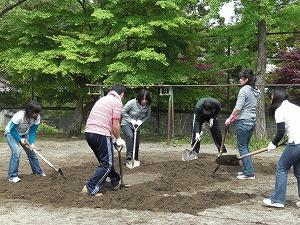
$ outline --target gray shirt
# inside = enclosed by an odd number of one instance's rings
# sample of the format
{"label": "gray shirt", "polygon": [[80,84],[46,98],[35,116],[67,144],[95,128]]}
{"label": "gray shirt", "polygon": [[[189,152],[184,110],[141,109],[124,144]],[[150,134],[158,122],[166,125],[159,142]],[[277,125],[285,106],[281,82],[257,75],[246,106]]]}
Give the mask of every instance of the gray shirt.
{"label": "gray shirt", "polygon": [[238,97],[235,108],[236,109],[240,111],[239,113],[238,120],[243,119],[247,119],[256,118],[256,109],[258,100],[260,95],[260,91],[258,89],[254,88],[253,89],[250,85],[246,85],[242,87],[239,92]]}
{"label": "gray shirt", "polygon": [[151,107],[150,105],[143,106],[139,105],[138,101],[135,99],[130,99],[125,105],[122,110],[122,116],[121,125],[128,125],[132,124],[130,122],[131,119],[137,120],[141,120],[143,123],[150,117]]}

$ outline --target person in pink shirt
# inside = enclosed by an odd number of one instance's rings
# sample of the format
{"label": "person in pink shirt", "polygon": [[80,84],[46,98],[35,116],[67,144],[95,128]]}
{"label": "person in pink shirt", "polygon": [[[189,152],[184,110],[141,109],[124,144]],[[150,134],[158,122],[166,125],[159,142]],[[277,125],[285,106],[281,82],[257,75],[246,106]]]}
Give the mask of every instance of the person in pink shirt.
{"label": "person in pink shirt", "polygon": [[119,187],[120,176],[115,170],[113,164],[113,143],[112,138],[116,138],[115,142],[118,147],[125,146],[125,141],[120,136],[120,123],[121,111],[123,106],[122,101],[125,91],[125,86],[118,84],[114,85],[106,96],[101,98],[96,102],[91,111],[86,124],[85,135],[88,144],[93,151],[100,164],[95,170],[94,174],[83,188],[81,193],[93,196],[102,196],[101,190],[106,179],[108,176],[110,178],[112,187],[115,189]]}

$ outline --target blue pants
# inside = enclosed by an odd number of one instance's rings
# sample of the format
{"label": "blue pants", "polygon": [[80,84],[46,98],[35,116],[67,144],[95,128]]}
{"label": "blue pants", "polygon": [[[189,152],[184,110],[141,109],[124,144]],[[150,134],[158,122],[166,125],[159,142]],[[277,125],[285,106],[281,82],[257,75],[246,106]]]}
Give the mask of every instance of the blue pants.
{"label": "blue pants", "polygon": [[297,180],[298,188],[298,195],[300,198],[300,144],[297,145],[293,144],[287,144],[284,151],[281,156],[277,164],[276,175],[275,188],[271,196],[271,200],[274,202],[278,203],[285,204],[285,200],[287,184],[288,171],[293,165],[293,171],[295,176]]}
{"label": "blue pants", "polygon": [[86,132],[85,134],[88,144],[93,151],[97,159],[100,164],[100,166],[96,168],[94,175],[91,177],[86,186],[90,194],[93,195],[97,194],[101,189],[107,177],[111,179],[112,187],[119,183],[120,178],[119,174],[115,170],[113,164],[113,148],[112,141],[111,137],[107,137],[99,134],[91,133]]}
{"label": "blue pants", "polygon": [[[254,130],[256,124],[256,120],[257,119],[253,118],[251,119],[245,119],[237,120],[236,123],[236,127],[237,145],[239,152],[241,156],[246,154],[250,152],[248,146]],[[251,157],[247,157],[243,159],[242,158],[243,168],[243,173],[247,175],[253,175],[254,173],[254,169]]]}
{"label": "blue pants", "polygon": [[[11,178],[18,177],[18,173],[20,157],[20,153],[21,153],[20,149],[20,145],[14,137],[9,133],[8,132],[5,136],[11,151],[11,157],[9,162],[8,177],[9,178]],[[39,175],[43,174],[39,161],[35,153],[28,148],[24,146],[22,146],[27,156],[33,173]]]}

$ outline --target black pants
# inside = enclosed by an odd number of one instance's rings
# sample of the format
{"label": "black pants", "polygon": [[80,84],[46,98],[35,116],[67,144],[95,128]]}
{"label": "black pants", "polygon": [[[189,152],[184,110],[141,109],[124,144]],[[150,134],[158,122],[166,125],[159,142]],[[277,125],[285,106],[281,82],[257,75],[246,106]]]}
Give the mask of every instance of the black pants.
{"label": "black pants", "polygon": [[[212,137],[216,146],[218,150],[219,151],[221,147],[222,139],[222,135],[219,127],[219,123],[217,118],[213,120],[213,125],[210,129]],[[199,133],[201,132],[203,123],[208,122],[210,118],[201,118],[200,116],[199,123]],[[200,142],[199,142],[195,145],[194,150],[195,152],[199,153],[200,147]],[[192,142],[192,146],[194,146],[196,140],[195,138],[195,134],[197,134],[193,131],[195,130],[193,127]],[[226,148],[224,145],[222,152],[227,152]]]}
{"label": "black pants", "polygon": [[[131,126],[127,125],[122,125],[121,127],[123,132],[125,136],[126,148],[126,158],[128,159],[132,159],[133,155],[134,137],[134,130]],[[137,131],[136,140],[135,158],[135,160],[138,160],[139,156],[139,152],[140,134],[140,130],[138,127]]]}
{"label": "black pants", "polygon": [[107,137],[99,134],[91,133],[86,132],[85,134],[88,144],[93,151],[97,159],[100,164],[96,169],[94,173],[88,182],[86,186],[89,191],[91,195],[94,195],[101,191],[103,184],[108,176],[111,180],[112,187],[119,183],[120,178],[119,174],[115,170],[113,164],[113,150],[112,141],[111,137]]}

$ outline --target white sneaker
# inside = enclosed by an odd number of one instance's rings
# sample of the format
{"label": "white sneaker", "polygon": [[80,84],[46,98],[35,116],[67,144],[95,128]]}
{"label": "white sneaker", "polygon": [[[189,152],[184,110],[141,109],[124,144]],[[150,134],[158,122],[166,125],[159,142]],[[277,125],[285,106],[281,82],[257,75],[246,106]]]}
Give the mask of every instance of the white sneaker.
{"label": "white sneaker", "polygon": [[238,176],[244,175],[244,173],[245,172],[241,171],[237,173],[237,177]]}
{"label": "white sneaker", "polygon": [[297,203],[296,201],[296,205],[299,209],[300,207],[300,201],[298,201]]}
{"label": "white sneaker", "polygon": [[271,199],[266,198],[266,199],[263,200],[263,204],[266,206],[278,208],[284,208],[284,204],[272,202]]}
{"label": "white sneaker", "polygon": [[254,174],[252,175],[241,174],[243,175],[239,175],[238,174],[237,179],[242,180],[251,180],[255,179],[255,175]]}
{"label": "white sneaker", "polygon": [[9,180],[9,182],[17,183],[18,182],[22,180],[18,177],[15,177],[7,179]]}

